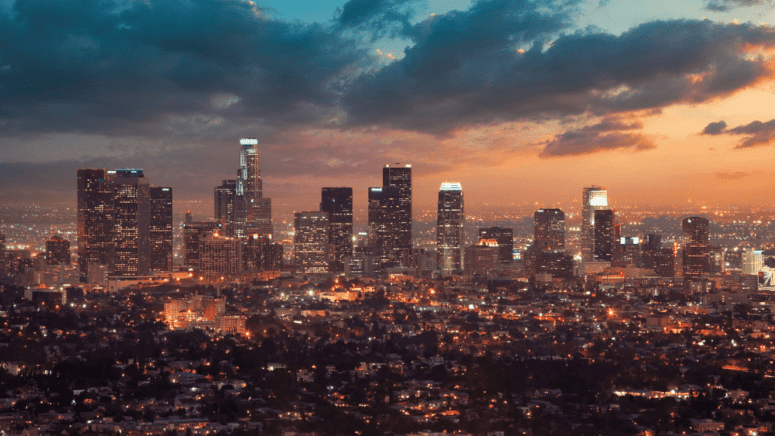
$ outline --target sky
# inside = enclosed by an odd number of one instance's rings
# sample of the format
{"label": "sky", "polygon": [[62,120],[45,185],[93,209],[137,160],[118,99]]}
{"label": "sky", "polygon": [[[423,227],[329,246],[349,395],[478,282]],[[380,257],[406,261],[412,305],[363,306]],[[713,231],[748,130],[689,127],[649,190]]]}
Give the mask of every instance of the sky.
{"label": "sky", "polygon": [[77,168],[143,168],[153,184],[173,187],[176,208],[211,214],[213,187],[236,175],[240,137],[258,138],[265,194],[273,199],[276,221],[289,220],[293,211],[318,209],[321,186],[353,186],[356,208],[365,208],[367,187],[381,184],[381,168],[387,163],[412,163],[415,210],[433,210],[441,182],[461,182],[469,212],[528,202],[547,207],[579,200],[583,186],[604,185],[613,204],[771,204],[775,198],[772,152],[775,138],[775,14],[771,0],[533,1],[507,0],[287,0],[279,3],[230,0],[0,0],[0,204],[74,205]]}

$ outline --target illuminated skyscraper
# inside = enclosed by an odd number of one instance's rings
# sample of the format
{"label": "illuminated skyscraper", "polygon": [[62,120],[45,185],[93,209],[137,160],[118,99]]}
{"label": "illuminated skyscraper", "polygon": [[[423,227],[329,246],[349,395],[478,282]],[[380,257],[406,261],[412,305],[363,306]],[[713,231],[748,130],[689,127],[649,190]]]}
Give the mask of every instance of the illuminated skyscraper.
{"label": "illuminated skyscraper", "polygon": [[501,227],[488,227],[479,229],[479,239],[489,240],[488,239],[496,240],[498,245],[498,263],[502,265],[511,264],[513,261],[513,229]]}
{"label": "illuminated skyscraper", "polygon": [[400,194],[398,188],[371,187],[368,192],[368,221],[369,225],[368,234],[368,244],[373,250],[374,254],[378,256],[380,260],[380,265],[386,266],[395,262],[390,255],[396,253],[394,226],[395,211],[398,207]]}
{"label": "illuminated skyscraper", "polygon": [[263,189],[257,148],[258,140],[250,138],[244,138],[239,141],[241,145],[240,156],[240,165],[236,181],[235,214],[235,234],[239,237],[245,237],[252,234],[272,235],[273,230],[271,208],[271,199],[263,197]]}
{"label": "illuminated skyscraper", "polygon": [[607,190],[603,187],[592,186],[583,188],[582,201],[581,243],[582,259],[586,261],[594,260],[594,231],[595,233],[594,211],[608,209]]}
{"label": "illuminated skyscraper", "polygon": [[563,211],[559,209],[539,209],[534,214],[534,244],[542,250],[561,251],[565,249],[565,215]]}
{"label": "illuminated skyscraper", "polygon": [[223,180],[221,186],[214,188],[214,218],[222,223],[223,230],[226,235],[232,236],[234,232],[235,211],[236,189],[236,180]]}
{"label": "illuminated skyscraper", "polygon": [[709,244],[709,222],[707,218],[694,216],[696,217],[687,217],[682,220],[682,227],[684,242],[687,243]]}
{"label": "illuminated skyscraper", "polygon": [[89,265],[101,266],[109,271],[113,270],[115,261],[114,223],[115,219],[115,207],[114,186],[112,180],[115,172],[110,173],[104,169],[78,169],[77,174],[77,223],[78,263],[81,276],[85,278],[88,273]]}
{"label": "illuminated skyscraper", "polygon": [[329,221],[327,212],[311,211],[307,212],[298,212],[294,214],[294,224],[295,228],[294,239],[294,249],[295,271],[300,274],[316,274],[329,272],[329,256],[328,252],[329,242]]}
{"label": "illuminated skyscraper", "polygon": [[199,264],[198,273],[210,280],[216,280],[220,277],[236,274],[242,270],[241,243],[238,239],[219,235],[220,234],[214,233],[200,240],[199,257]]}
{"label": "illuminated skyscraper", "polygon": [[223,224],[219,221],[214,221],[194,222],[190,212],[188,210],[183,228],[183,245],[184,267],[191,271],[198,271],[200,266],[200,242],[207,237],[220,232]]}
{"label": "illuminated skyscraper", "polygon": [[758,275],[761,270],[762,272],[764,265],[764,256],[762,250],[745,249],[742,254],[742,273],[749,275]]}
{"label": "illuminated skyscraper", "polygon": [[594,222],[593,259],[601,261],[612,261],[614,248],[614,211],[606,209],[604,210],[594,210]]}
{"label": "illuminated skyscraper", "polygon": [[437,229],[437,235],[438,265],[444,274],[461,274],[464,266],[463,251],[465,244],[465,222],[463,193],[461,183],[442,183],[438,196]]}
{"label": "illuminated skyscraper", "polygon": [[411,164],[387,164],[383,169],[383,189],[392,188],[397,189],[397,202],[393,209],[389,211],[390,217],[387,221],[389,238],[384,242],[388,243],[385,247],[390,264],[397,264],[411,253],[412,243],[412,179]]}
{"label": "illuminated skyscraper", "polygon": [[149,229],[150,245],[150,271],[155,272],[168,271],[172,271],[173,239],[173,207],[172,188],[168,187],[150,187],[150,225]]}
{"label": "illuminated skyscraper", "polygon": [[115,225],[114,229],[115,251],[115,266],[113,273],[118,276],[130,276],[147,275],[150,270],[150,240],[149,236],[150,216],[150,188],[149,179],[145,178],[142,169],[120,169],[115,172],[114,184],[115,188]]}
{"label": "illuminated skyscraper", "polygon": [[705,217],[686,217],[682,221],[683,239],[684,243],[683,250],[683,275],[685,280],[690,281],[697,280],[703,276],[709,274],[710,268],[709,222]]}
{"label": "illuminated skyscraper", "polygon": [[57,265],[61,264],[66,265],[70,265],[71,261],[70,248],[70,241],[65,239],[58,235],[55,235],[46,241],[46,249],[45,256],[47,265]]}
{"label": "illuminated skyscraper", "polygon": [[325,186],[322,190],[322,195],[320,208],[322,212],[328,213],[329,223],[329,254],[330,258],[329,267],[329,272],[344,272],[344,258],[352,256],[353,239],[353,189],[349,187],[334,188]]}

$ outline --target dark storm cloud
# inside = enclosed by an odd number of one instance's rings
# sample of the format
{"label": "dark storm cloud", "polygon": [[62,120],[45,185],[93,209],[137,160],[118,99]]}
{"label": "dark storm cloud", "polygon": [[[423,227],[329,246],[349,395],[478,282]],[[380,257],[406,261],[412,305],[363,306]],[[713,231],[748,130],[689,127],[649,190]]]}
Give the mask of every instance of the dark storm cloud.
{"label": "dark storm cloud", "polygon": [[[771,28],[685,20],[649,22],[618,35],[587,31],[569,33],[577,10],[574,1],[482,0],[470,8],[411,22],[413,0],[350,0],[331,23],[311,24],[284,21],[267,14],[253,2],[217,0],[75,1],[17,0],[11,9],[0,11],[0,138],[41,133],[92,133],[109,137],[153,137],[179,148],[191,140],[212,144],[250,132],[269,144],[284,131],[339,127],[356,134],[375,126],[445,135],[468,126],[594,115],[610,121],[612,115],[647,109],[656,111],[671,104],[703,102],[745,88],[771,73],[763,57],[747,56],[746,46],[774,46],[775,32]],[[391,35],[410,42],[401,59],[385,65],[357,43],[365,35],[384,36],[387,28]],[[647,141],[621,127],[597,134],[585,149],[636,148]],[[590,129],[557,136],[543,155],[559,155],[586,152],[574,135],[593,135]],[[302,143],[291,141],[286,149],[276,151],[279,161],[295,155]],[[416,144],[393,145],[397,154],[414,155]],[[332,152],[320,152],[331,168],[341,165]],[[389,152],[376,146],[365,151],[383,159]],[[351,165],[365,160],[352,158]]]}
{"label": "dark storm cloud", "polygon": [[267,17],[253,2],[216,0],[157,0],[124,4],[98,0],[63,2],[36,0],[17,0],[12,9],[0,14],[0,133],[21,134],[28,132],[93,132],[125,134],[150,125],[158,128],[166,116],[249,116],[280,125],[289,122],[318,121],[327,109],[335,106],[339,82],[368,57],[354,42],[331,32],[329,28],[321,25],[283,22]]}
{"label": "dark storm cloud", "polygon": [[680,102],[700,103],[749,86],[769,74],[765,59],[745,56],[745,44],[775,46],[775,31],[767,27],[716,24],[709,21],[674,20],[652,22],[640,25],[618,36],[601,33],[578,33],[561,36],[549,44],[550,35],[563,27],[566,19],[562,8],[548,12],[529,3],[514,8],[513,2],[494,1],[480,3],[467,12],[454,11],[444,16],[432,18],[413,27],[415,45],[405,50],[405,57],[375,73],[358,78],[345,94],[344,101],[351,125],[384,125],[399,128],[442,133],[467,125],[486,124],[523,119],[565,116],[586,113],[600,115],[646,109],[655,110]]}
{"label": "dark storm cloud", "polygon": [[734,148],[747,148],[765,145],[775,141],[775,119],[766,122],[754,121],[745,125],[727,129],[727,124],[723,121],[712,123],[705,127],[702,133],[712,135],[726,134],[731,135],[747,136]]}
{"label": "dark storm cloud", "polygon": [[619,149],[631,149],[637,151],[641,151],[654,148],[652,141],[643,135],[638,133],[627,132],[628,130],[642,129],[642,124],[638,122],[628,123],[617,119],[607,118],[596,124],[564,132],[548,142],[539,156],[543,158],[587,154],[601,151]]}

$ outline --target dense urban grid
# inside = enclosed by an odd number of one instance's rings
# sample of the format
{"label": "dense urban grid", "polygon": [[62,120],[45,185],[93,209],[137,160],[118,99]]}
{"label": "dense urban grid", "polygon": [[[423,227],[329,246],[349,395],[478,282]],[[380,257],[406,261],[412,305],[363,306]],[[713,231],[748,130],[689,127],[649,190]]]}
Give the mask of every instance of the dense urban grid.
{"label": "dense urban grid", "polygon": [[33,207],[0,210],[0,255],[1,311],[0,431],[6,434],[115,435],[231,434],[304,435],[750,435],[775,434],[775,287],[775,208],[765,206],[638,209],[631,205],[613,211],[604,186],[583,187],[580,210],[523,207],[524,214],[506,215],[501,211],[467,219],[461,182],[441,182],[436,211],[412,210],[412,165],[387,163],[382,170],[382,186],[368,188],[368,225],[354,224],[352,187],[322,187],[320,204],[294,214],[292,229],[273,224],[271,199],[264,197],[257,139],[240,140],[238,175],[214,188],[213,218],[195,221],[192,212],[173,211],[173,187],[154,187],[142,169],[80,169],[77,173],[78,204],[67,211]]}

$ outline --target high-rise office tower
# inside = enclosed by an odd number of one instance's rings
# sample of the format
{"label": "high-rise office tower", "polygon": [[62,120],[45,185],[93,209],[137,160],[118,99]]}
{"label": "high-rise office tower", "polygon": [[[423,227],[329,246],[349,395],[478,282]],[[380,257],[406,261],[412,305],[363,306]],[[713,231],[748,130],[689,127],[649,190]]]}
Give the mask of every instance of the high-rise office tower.
{"label": "high-rise office tower", "polygon": [[412,189],[411,164],[387,164],[383,169],[383,189],[392,188],[398,189],[397,204],[390,212],[391,218],[387,221],[389,238],[386,242],[387,257],[391,263],[397,264],[411,253],[412,243]]}
{"label": "high-rise office tower", "polygon": [[607,209],[594,211],[593,256],[593,260],[606,261],[612,261],[614,248],[614,211]]}
{"label": "high-rise office tower", "polygon": [[150,248],[150,271],[155,272],[172,271],[173,239],[173,209],[172,188],[168,187],[156,187],[152,186],[150,189],[150,219],[149,226]]}
{"label": "high-rise office tower", "polygon": [[277,243],[274,243],[269,235],[252,235],[245,239],[242,249],[243,270],[252,272],[259,271],[278,271],[282,269],[283,251],[283,246]]}
{"label": "high-rise office tower", "polygon": [[513,260],[513,228],[495,227],[479,228],[479,239],[489,239],[496,240],[498,245],[498,263],[502,265],[512,264]]}
{"label": "high-rise office tower", "polygon": [[687,217],[682,220],[682,224],[683,238],[685,243],[689,243],[689,242],[709,245],[709,222],[707,218],[694,216],[696,217]]}
{"label": "high-rise office tower", "polygon": [[344,272],[344,259],[351,256],[353,252],[353,242],[352,238],[353,234],[353,192],[351,187],[323,187],[322,192],[320,211],[328,213],[329,223],[329,271],[337,273]]}
{"label": "high-rise office tower", "polygon": [[763,270],[764,264],[764,256],[762,250],[745,249],[742,254],[742,273],[749,275],[756,275]]}
{"label": "high-rise office tower", "polygon": [[61,264],[66,265],[70,265],[71,261],[70,248],[70,241],[65,239],[58,235],[55,235],[46,241],[46,249],[45,256],[47,265],[57,265]]}
{"label": "high-rise office tower", "polygon": [[119,276],[130,276],[147,275],[150,270],[150,240],[149,236],[150,218],[150,188],[149,179],[145,178],[142,169],[120,169],[116,171],[114,181],[115,191],[115,219],[114,223],[115,253],[115,267],[113,273]]}
{"label": "high-rise office tower", "polygon": [[395,235],[392,231],[395,229],[394,222],[395,212],[398,207],[400,194],[398,188],[371,187],[368,191],[368,221],[369,225],[368,234],[368,246],[373,249],[374,254],[380,259],[380,265],[386,266],[395,262],[391,256],[396,253],[395,239]]}
{"label": "high-rise office tower", "polygon": [[194,222],[190,211],[187,212],[185,222],[183,228],[183,243],[184,267],[191,271],[198,271],[200,266],[200,242],[207,237],[220,232],[223,226],[220,221],[214,221]]}
{"label": "high-rise office tower", "polygon": [[642,256],[641,259],[641,264],[643,268],[652,269],[657,269],[656,261],[658,254],[662,248],[661,234],[650,233],[645,235],[641,243]]}
{"label": "high-rise office tower", "polygon": [[627,265],[636,266],[641,265],[642,254],[641,241],[639,237],[615,237],[614,242],[615,248],[614,261],[621,262]]}
{"label": "high-rise office tower", "polygon": [[710,268],[709,222],[705,217],[687,217],[682,220],[683,242],[684,240],[682,262],[683,260],[683,275],[685,280],[693,281],[699,279],[703,275],[709,274]]}
{"label": "high-rise office tower", "polygon": [[581,243],[582,258],[584,262],[594,260],[594,231],[595,233],[594,211],[608,209],[607,190],[603,187],[592,186],[583,188],[582,201]]}
{"label": "high-rise office tower", "polygon": [[79,270],[82,277],[87,277],[89,265],[94,265],[99,269],[105,268],[109,271],[114,270],[115,258],[114,225],[115,217],[115,203],[113,179],[115,172],[109,172],[104,169],[78,169],[77,174],[77,233]]}
{"label": "high-rise office tower", "polygon": [[329,222],[328,213],[316,211],[294,213],[294,224],[295,228],[294,239],[294,249],[295,271],[301,274],[329,273],[329,256],[328,252],[329,244]]}
{"label": "high-rise office tower", "polygon": [[539,209],[534,214],[534,244],[544,250],[555,250],[562,251],[565,247],[565,215],[563,211],[559,209]]}
{"label": "high-rise office tower", "polygon": [[235,189],[235,234],[239,237],[244,237],[253,234],[271,235],[273,231],[271,209],[271,199],[263,197],[263,188],[257,148],[258,140],[251,138],[244,138],[239,141],[241,145],[240,154],[240,164]]}
{"label": "high-rise office tower", "polygon": [[242,270],[242,259],[241,254],[242,244],[238,239],[220,235],[216,233],[214,233],[200,240],[199,255],[199,262],[198,273],[203,276],[211,280],[217,279],[219,276],[223,276],[235,274]]}
{"label": "high-rise office tower", "polygon": [[227,236],[232,236],[234,231],[236,190],[236,180],[223,180],[221,185],[214,189],[214,218],[222,223],[224,232]]}
{"label": "high-rise office tower", "polygon": [[458,274],[462,272],[464,266],[463,253],[463,248],[465,244],[465,227],[464,204],[462,187],[460,183],[442,183],[438,196],[437,223],[437,247],[439,259],[438,264],[444,274]]}

